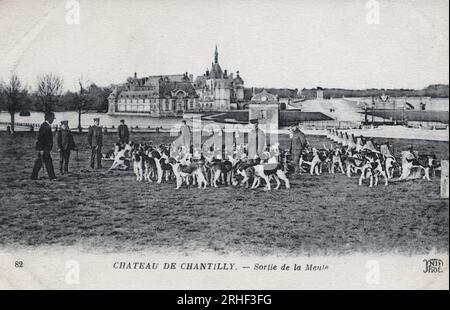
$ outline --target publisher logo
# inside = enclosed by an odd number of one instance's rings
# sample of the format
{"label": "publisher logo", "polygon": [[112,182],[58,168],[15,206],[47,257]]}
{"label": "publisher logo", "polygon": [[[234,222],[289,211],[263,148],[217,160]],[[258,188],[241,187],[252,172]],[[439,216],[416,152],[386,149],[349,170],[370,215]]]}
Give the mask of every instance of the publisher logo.
{"label": "publisher logo", "polygon": [[425,273],[442,273],[443,261],[440,259],[424,259],[423,261],[425,264],[425,269],[422,271]]}

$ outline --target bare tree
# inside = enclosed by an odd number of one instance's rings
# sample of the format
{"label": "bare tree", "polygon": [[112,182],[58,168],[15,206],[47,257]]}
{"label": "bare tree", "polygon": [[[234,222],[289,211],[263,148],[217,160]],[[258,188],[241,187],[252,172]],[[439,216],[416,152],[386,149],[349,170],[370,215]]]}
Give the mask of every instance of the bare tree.
{"label": "bare tree", "polygon": [[82,130],[81,119],[81,115],[83,114],[83,110],[86,106],[87,101],[86,94],[86,86],[88,82],[85,78],[81,77],[78,80],[79,88],[80,86],[80,91],[77,95],[76,103],[78,112],[78,130],[81,134]]}
{"label": "bare tree", "polygon": [[39,76],[37,82],[37,94],[40,99],[42,103],[44,108],[44,112],[51,112],[53,108],[53,103],[55,102],[56,98],[60,96],[62,92],[63,84],[63,79],[59,76],[53,74],[53,73],[50,73]]}
{"label": "bare tree", "polygon": [[21,98],[23,94],[26,90],[22,86],[21,82],[16,74],[13,74],[10,79],[3,87],[2,94],[3,92],[4,99],[6,103],[7,111],[9,112],[11,120],[11,133],[14,133],[15,127],[15,114],[20,111],[23,103]]}

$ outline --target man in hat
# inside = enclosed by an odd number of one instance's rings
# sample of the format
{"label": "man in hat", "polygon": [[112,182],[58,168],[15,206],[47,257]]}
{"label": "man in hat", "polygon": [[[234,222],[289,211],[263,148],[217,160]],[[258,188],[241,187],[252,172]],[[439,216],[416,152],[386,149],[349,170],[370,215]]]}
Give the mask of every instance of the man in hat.
{"label": "man in hat", "polygon": [[252,160],[257,154],[259,158],[260,156],[264,151],[266,147],[266,136],[264,131],[260,128],[258,119],[253,119],[255,120],[250,120],[250,123],[254,125],[253,126],[252,130],[249,132],[248,137],[248,155]]}
{"label": "man in hat", "polygon": [[182,140],[183,147],[184,146],[189,152],[191,148],[191,130],[189,126],[187,124],[186,120],[183,120],[182,123],[183,123],[181,127],[180,128]]}
{"label": "man in hat", "polygon": [[31,180],[37,180],[39,172],[44,162],[48,175],[50,180],[56,180],[52,159],[50,154],[53,147],[53,135],[51,126],[55,118],[55,114],[51,112],[45,114],[45,121],[40,127],[36,143],[36,150],[38,151],[37,158],[36,158],[31,176]]}
{"label": "man in hat", "polygon": [[99,125],[100,121],[99,118],[94,118],[94,125],[89,128],[88,137],[88,142],[91,148],[91,160],[90,165],[93,170],[95,167],[95,162],[97,162],[97,168],[100,169],[102,168],[101,159],[102,155],[101,151],[103,143],[103,138],[102,129]]}
{"label": "man in hat", "polygon": [[119,140],[121,144],[125,144],[129,143],[129,130],[127,125],[125,125],[125,120],[122,119],[120,122],[121,123],[118,127],[118,130]]}
{"label": "man in hat", "polygon": [[60,170],[61,174],[68,173],[68,169],[69,161],[71,150],[75,150],[76,147],[72,133],[69,128],[67,119],[60,122],[61,124],[60,129],[57,133],[56,137],[60,155]]}
{"label": "man in hat", "polygon": [[305,134],[300,130],[299,126],[294,126],[292,129],[292,135],[290,148],[290,152],[292,155],[293,162],[295,169],[295,173],[299,173],[300,169],[299,164],[301,155],[305,147],[307,146],[308,142],[307,142]]}

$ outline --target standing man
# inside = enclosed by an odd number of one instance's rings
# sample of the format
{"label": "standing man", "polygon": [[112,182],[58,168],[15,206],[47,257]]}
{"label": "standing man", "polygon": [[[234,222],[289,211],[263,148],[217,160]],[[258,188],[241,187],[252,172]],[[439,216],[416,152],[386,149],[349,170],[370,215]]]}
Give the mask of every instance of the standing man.
{"label": "standing man", "polygon": [[99,125],[100,120],[98,119],[100,118],[94,118],[94,125],[89,128],[88,138],[88,142],[91,148],[91,161],[90,165],[92,169],[95,169],[95,162],[97,162],[97,169],[101,169],[102,168],[101,159],[102,155],[101,151],[103,143],[103,138],[102,129]]}
{"label": "standing man", "polygon": [[68,172],[68,167],[71,150],[75,150],[76,148],[74,140],[72,133],[69,128],[67,119],[61,122],[60,130],[57,133],[57,142],[59,150],[60,156],[60,171],[62,175]]}
{"label": "standing man", "polygon": [[254,159],[256,155],[257,156],[259,157],[264,151],[267,147],[266,142],[266,138],[265,131],[260,128],[258,119],[254,119],[256,120],[251,120],[250,123],[253,123],[253,127],[251,131],[249,132],[248,137],[248,154],[249,158]]}
{"label": "standing man", "polygon": [[49,178],[52,181],[56,180],[52,159],[50,154],[53,147],[53,136],[51,124],[52,124],[55,118],[55,114],[51,112],[45,114],[45,121],[40,127],[36,143],[36,150],[38,151],[31,176],[31,180],[37,180],[39,172],[44,162]]}
{"label": "standing man", "polygon": [[188,151],[189,153],[191,150],[191,130],[189,126],[187,124],[186,120],[183,120],[182,122],[183,124],[180,129],[181,133],[182,140],[182,144]]}
{"label": "standing man", "polygon": [[290,150],[291,155],[292,153],[293,163],[295,167],[295,173],[299,173],[300,171],[299,163],[301,155],[304,149],[307,145],[307,141],[304,133],[300,130],[299,126],[295,126],[292,133],[292,136]]}
{"label": "standing man", "polygon": [[121,123],[118,128],[118,130],[119,140],[121,144],[125,144],[129,143],[129,130],[127,125],[125,125],[125,120],[122,119],[120,122]]}

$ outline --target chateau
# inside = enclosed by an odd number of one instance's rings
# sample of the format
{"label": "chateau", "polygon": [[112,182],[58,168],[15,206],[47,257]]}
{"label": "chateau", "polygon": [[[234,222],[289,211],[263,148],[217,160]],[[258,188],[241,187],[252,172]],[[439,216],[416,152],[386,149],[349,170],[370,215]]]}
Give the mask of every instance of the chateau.
{"label": "chateau", "polygon": [[199,111],[198,96],[193,86],[192,79],[192,75],[185,74],[173,75],[147,76],[149,77],[138,78],[136,72],[133,78],[129,78],[126,83],[120,85],[116,85],[113,91],[108,98],[109,107],[108,114],[143,114],[155,117],[171,117],[181,115],[185,112]]}
{"label": "chateau", "polygon": [[213,63],[211,65],[211,69],[207,69],[205,73],[193,80],[193,75],[188,74],[151,76],[138,78],[136,73],[123,84],[115,85],[113,91],[108,98],[109,107],[108,114],[136,114],[149,115],[155,117],[170,117],[181,115],[185,112],[218,111],[228,111],[232,109],[237,109],[244,100],[244,82],[237,70],[236,77],[221,68],[218,59],[218,51],[216,46]]}
{"label": "chateau", "polygon": [[218,50],[216,45],[214,57],[214,61],[211,65],[211,70],[207,69],[203,75],[197,77],[194,83],[194,86],[199,97],[199,104],[202,111],[227,111],[231,109],[236,109],[238,102],[242,102],[244,99],[244,81],[240,76],[238,70],[234,79],[233,73],[228,73],[226,69],[222,70],[218,60]]}

